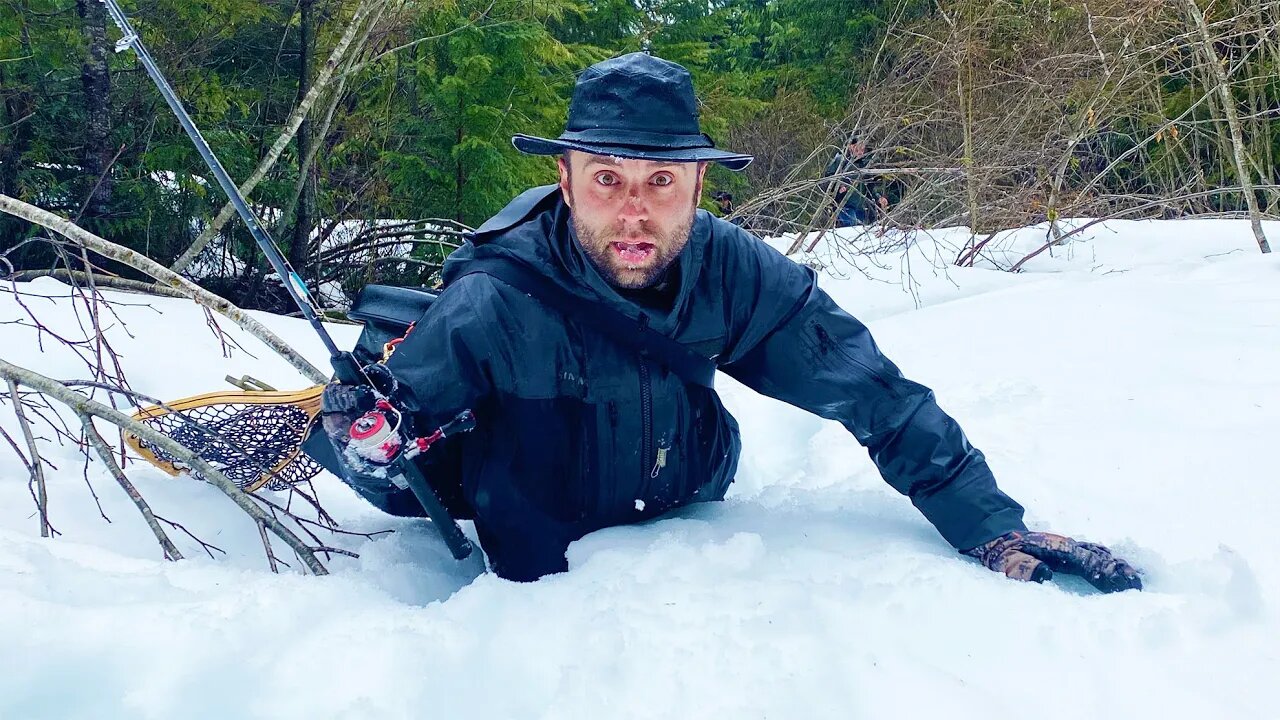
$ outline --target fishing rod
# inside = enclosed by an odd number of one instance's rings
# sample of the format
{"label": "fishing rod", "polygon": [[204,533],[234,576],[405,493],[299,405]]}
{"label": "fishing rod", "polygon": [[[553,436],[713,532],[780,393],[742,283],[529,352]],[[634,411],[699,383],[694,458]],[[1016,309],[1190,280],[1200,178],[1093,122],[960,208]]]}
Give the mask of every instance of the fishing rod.
{"label": "fishing rod", "polygon": [[[343,384],[373,385],[352,353],[340,350],[319,319],[321,311],[305,284],[276,246],[188,114],[116,0],[101,0],[123,36],[115,43],[115,52],[132,49],[177,118],[273,268],[295,304],[320,337],[329,353],[336,379]],[[460,560],[472,554],[473,546],[450,515],[408,454],[401,453],[387,466],[406,483],[441,534],[454,557]],[[473,421],[455,426],[453,422],[436,431],[442,438],[446,431],[466,431],[475,425]]]}

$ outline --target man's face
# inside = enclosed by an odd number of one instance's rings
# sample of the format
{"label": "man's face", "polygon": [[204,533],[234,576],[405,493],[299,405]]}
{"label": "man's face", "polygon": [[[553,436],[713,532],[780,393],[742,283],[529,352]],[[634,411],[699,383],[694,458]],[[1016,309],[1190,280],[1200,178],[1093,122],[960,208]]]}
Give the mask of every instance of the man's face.
{"label": "man's face", "polygon": [[613,286],[628,289],[646,288],[655,283],[688,243],[698,199],[702,191],[705,163],[656,161],[618,158],[571,151],[559,160],[560,186],[582,249],[595,266]]}

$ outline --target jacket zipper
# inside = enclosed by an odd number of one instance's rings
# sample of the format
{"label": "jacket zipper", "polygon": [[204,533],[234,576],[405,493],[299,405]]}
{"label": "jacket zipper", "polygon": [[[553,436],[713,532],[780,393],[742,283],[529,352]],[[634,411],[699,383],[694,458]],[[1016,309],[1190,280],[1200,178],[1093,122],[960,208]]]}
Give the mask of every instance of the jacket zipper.
{"label": "jacket zipper", "polygon": [[656,453],[655,462],[649,475],[649,479],[656,479],[667,463],[667,458],[670,446],[665,434],[659,441]]}
{"label": "jacket zipper", "polygon": [[[652,444],[652,395],[650,373],[646,357],[642,351],[639,362],[642,420],[642,445],[641,468],[642,476],[641,487],[645,488],[648,484],[648,480],[652,477],[656,477],[656,472],[650,473],[650,448]],[[641,327],[647,327],[648,320],[647,316],[642,314],[640,318]]]}

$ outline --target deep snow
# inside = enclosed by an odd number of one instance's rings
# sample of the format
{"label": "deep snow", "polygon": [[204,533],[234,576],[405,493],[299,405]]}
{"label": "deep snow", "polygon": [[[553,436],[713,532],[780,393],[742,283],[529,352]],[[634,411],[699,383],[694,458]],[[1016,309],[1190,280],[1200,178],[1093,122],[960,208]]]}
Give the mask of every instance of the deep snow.
{"label": "deep snow", "polygon": [[[228,552],[211,561],[182,533],[170,533],[188,560],[169,564],[128,501],[99,466],[89,473],[111,524],[99,518],[74,448],[44,442],[57,540],[40,539],[24,471],[5,446],[0,451],[0,718],[969,718],[1276,718],[1273,685],[1280,674],[1279,545],[1272,523],[1280,500],[1273,446],[1280,419],[1280,258],[1260,256],[1244,221],[1109,222],[1015,274],[946,266],[964,235],[956,230],[918,236],[908,251],[856,257],[864,275],[823,244],[807,261],[825,265],[824,287],[865,322],[906,374],[929,385],[987,455],[1003,488],[1027,507],[1029,524],[1110,545],[1144,571],[1147,592],[1102,596],[1074,578],[1039,586],[1011,582],[954,553],[908,503],[883,483],[863,451],[841,427],[755,394],[722,375],[719,388],[744,431],[744,463],[728,502],[692,508],[650,524],[598,532],[570,548],[571,571],[533,584],[511,584],[451,560],[430,528],[377,514],[330,476],[317,482],[324,504],[349,530],[397,529],[374,540],[334,539],[362,556],[329,561],[331,577],[269,572],[255,527],[213,488],[135,463],[128,472],[156,510]],[[306,385],[282,360],[222,322],[247,350],[225,358],[200,309],[182,301],[112,293],[125,324],[107,330],[136,389],[167,400],[226,387],[223,375],[249,373],[284,389]],[[57,378],[84,378],[84,365],[47,338],[41,351],[30,328],[0,324],[0,356]],[[64,287],[49,280],[18,286],[30,307],[57,330],[79,334]],[[258,315],[320,365],[326,356],[302,321]],[[993,253],[1006,264],[1042,241],[1044,227],[1013,233]],[[25,315],[9,293],[0,294],[0,322]],[[5,404],[0,423],[14,435],[13,411]],[[356,330],[337,326],[341,341],[351,343]]]}

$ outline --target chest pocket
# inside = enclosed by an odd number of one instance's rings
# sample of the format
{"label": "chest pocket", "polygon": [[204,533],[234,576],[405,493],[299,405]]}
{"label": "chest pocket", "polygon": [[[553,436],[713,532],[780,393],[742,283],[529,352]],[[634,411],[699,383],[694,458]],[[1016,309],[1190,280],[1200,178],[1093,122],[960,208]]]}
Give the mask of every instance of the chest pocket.
{"label": "chest pocket", "polygon": [[710,358],[714,361],[724,351],[726,340],[726,336],[722,335],[716,335],[705,339],[697,340],[689,340],[681,339],[681,343],[700,356]]}

